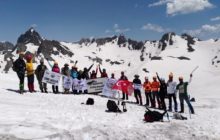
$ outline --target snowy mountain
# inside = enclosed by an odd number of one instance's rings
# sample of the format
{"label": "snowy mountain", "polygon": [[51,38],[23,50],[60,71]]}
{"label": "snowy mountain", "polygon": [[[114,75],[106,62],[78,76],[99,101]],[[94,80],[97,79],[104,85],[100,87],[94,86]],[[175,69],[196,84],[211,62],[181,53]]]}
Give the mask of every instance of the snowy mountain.
{"label": "snowy mountain", "polygon": [[[220,80],[220,40],[211,40],[202,41],[185,34],[180,36],[173,33],[164,34],[160,40],[156,41],[137,41],[128,39],[124,36],[117,36],[94,39],[83,39],[75,43],[52,41],[43,38],[32,28],[20,36],[16,45],[12,52],[0,55],[0,59],[1,71],[7,71],[7,74],[1,73],[0,89],[0,101],[1,105],[0,114],[0,139],[75,139],[79,140],[98,139],[128,139],[137,140],[148,139],[165,140],[174,139],[182,140],[186,139],[199,140],[216,140],[220,139],[220,120],[218,119],[220,112],[219,94],[220,90],[219,86]],[[164,122],[146,124],[142,121],[145,108],[130,104],[127,105],[128,112],[121,114],[106,113],[106,103],[108,99],[92,95],[87,95],[71,96],[48,94],[46,95],[41,93],[20,95],[12,93],[18,88],[18,79],[15,73],[10,68],[13,61],[9,58],[16,59],[20,50],[30,53],[35,54],[35,68],[41,58],[49,59],[46,65],[56,60],[61,68],[64,63],[69,63],[71,67],[75,61],[78,61],[77,66],[80,70],[92,64],[101,64],[101,68],[106,68],[108,73],[115,73],[116,78],[119,78],[121,70],[125,72],[130,81],[135,74],[139,74],[143,83],[145,75],[151,79],[157,71],[160,76],[167,79],[170,72],[173,72],[175,81],[178,81],[178,76],[183,76],[185,81],[189,80],[189,75],[196,66],[199,66],[198,70],[193,74],[193,79],[188,88],[190,95],[197,100],[193,104],[196,113],[190,120],[187,110],[183,115],[188,117],[187,121],[172,120],[168,123]],[[95,98],[95,106],[90,106],[80,105],[89,97]],[[47,90],[51,91],[51,85],[49,85]],[[132,96],[128,100],[135,101]],[[35,86],[38,91],[37,80]],[[145,97],[142,93],[143,100],[145,101]]]}

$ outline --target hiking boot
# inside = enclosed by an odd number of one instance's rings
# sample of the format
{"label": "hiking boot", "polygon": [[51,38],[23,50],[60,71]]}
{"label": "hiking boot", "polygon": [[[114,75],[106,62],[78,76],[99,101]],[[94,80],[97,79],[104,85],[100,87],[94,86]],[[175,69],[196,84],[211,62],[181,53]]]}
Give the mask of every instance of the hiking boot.
{"label": "hiking boot", "polygon": [[180,111],[177,113],[184,113],[184,111]]}

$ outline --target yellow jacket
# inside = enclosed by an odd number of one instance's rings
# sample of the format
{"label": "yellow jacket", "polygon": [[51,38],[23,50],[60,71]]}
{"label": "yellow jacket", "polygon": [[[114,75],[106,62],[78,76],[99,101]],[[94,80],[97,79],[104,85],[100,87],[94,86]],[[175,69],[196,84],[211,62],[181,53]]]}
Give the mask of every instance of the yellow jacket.
{"label": "yellow jacket", "polygon": [[26,65],[27,76],[34,74],[34,70],[32,60],[31,62],[27,62]]}

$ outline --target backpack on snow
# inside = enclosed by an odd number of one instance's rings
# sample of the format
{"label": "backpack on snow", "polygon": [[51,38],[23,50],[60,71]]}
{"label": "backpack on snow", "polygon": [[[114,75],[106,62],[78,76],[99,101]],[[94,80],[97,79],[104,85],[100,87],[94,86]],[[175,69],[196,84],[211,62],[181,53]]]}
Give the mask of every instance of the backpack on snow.
{"label": "backpack on snow", "polygon": [[162,121],[163,121],[163,116],[168,112],[166,111],[163,113],[161,113],[157,111],[151,111],[148,107],[147,110],[144,115],[144,121],[147,122]]}
{"label": "backpack on snow", "polygon": [[86,105],[93,105],[94,103],[94,99],[92,98],[88,98],[86,102]]}
{"label": "backpack on snow", "polygon": [[117,105],[116,102],[112,100],[108,100],[107,105],[108,110],[106,111],[111,112],[121,112],[121,111]]}

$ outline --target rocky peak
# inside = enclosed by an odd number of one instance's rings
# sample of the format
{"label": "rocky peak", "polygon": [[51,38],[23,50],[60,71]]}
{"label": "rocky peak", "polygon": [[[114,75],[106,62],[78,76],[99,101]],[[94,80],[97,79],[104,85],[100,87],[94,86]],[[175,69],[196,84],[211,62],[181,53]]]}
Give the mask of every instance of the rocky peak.
{"label": "rocky peak", "polygon": [[22,44],[33,43],[35,45],[39,46],[41,43],[43,39],[42,38],[38,32],[34,30],[34,28],[32,27],[28,30],[24,33],[25,34],[20,35],[17,41],[17,44]]}
{"label": "rocky peak", "polygon": [[169,45],[173,45],[173,38],[172,40],[173,36],[177,35],[173,32],[168,33],[164,34],[160,40],[160,41],[159,45],[160,43],[159,48],[161,48],[162,51],[166,49],[165,48]]}
{"label": "rocky peak", "polygon": [[195,49],[191,46],[195,44],[195,39],[194,41],[195,38],[185,33],[180,36],[187,41],[188,50],[189,52],[193,52]]}

